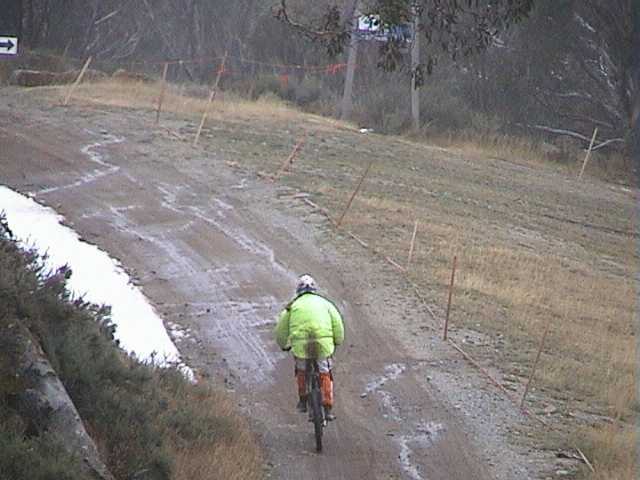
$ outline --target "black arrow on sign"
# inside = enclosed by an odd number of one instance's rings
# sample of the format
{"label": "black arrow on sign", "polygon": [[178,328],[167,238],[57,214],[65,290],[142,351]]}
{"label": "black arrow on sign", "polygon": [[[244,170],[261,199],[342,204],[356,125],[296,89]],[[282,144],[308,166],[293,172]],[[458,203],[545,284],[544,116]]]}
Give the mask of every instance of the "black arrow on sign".
{"label": "black arrow on sign", "polygon": [[0,49],[6,49],[7,51],[12,50],[15,45],[9,38],[8,40],[4,42],[0,42]]}

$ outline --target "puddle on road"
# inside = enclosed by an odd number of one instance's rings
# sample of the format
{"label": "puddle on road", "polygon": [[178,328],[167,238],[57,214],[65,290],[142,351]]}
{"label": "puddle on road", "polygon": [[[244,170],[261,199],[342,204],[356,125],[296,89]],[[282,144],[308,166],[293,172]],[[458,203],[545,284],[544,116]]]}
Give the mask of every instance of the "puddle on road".
{"label": "puddle on road", "polygon": [[130,279],[119,263],[98,247],[82,241],[73,230],[61,224],[63,218],[53,210],[39,204],[33,200],[6,187],[0,185],[0,211],[4,211],[10,227],[23,246],[34,247],[40,252],[48,254],[47,265],[51,270],[68,263],[72,270],[72,275],[67,284],[72,293],[93,303],[111,305],[112,321],[117,326],[116,337],[125,351],[135,354],[141,360],[155,359],[162,364],[178,363],[187,377],[193,378],[193,372],[180,361],[180,354],[167,333],[162,321],[140,290],[130,283]]}

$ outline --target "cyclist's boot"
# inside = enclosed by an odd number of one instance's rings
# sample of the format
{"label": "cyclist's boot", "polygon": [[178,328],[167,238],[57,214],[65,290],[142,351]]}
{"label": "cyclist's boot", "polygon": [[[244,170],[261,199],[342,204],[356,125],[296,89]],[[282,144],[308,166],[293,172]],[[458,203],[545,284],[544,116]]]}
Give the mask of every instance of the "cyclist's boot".
{"label": "cyclist's boot", "polygon": [[322,392],[324,412],[326,421],[331,421],[335,420],[335,416],[331,412],[333,404],[333,385],[332,374],[328,372],[320,372],[320,384]]}
{"label": "cyclist's boot", "polygon": [[327,422],[336,420],[336,416],[332,413],[332,407],[326,406],[324,406],[324,409],[325,419]]}
{"label": "cyclist's boot", "polygon": [[296,407],[297,411],[301,413],[306,413],[307,411],[307,396],[299,396],[299,401]]}

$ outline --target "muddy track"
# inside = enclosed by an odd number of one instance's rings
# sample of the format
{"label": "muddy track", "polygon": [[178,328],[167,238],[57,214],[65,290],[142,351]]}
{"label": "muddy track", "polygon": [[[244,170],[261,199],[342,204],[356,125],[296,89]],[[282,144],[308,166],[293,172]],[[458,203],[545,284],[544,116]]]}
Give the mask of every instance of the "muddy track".
{"label": "muddy track", "polygon": [[[178,346],[187,361],[213,382],[237,392],[240,407],[251,417],[267,451],[266,476],[287,479],[333,479],[388,478],[465,480],[491,478],[488,467],[477,452],[476,443],[457,414],[452,413],[442,398],[422,380],[427,364],[411,357],[385,326],[386,317],[397,323],[409,308],[366,286],[366,280],[358,279],[353,265],[343,265],[318,243],[329,228],[316,218],[311,225],[301,220],[312,215],[292,199],[288,213],[275,209],[276,187],[230,170],[223,160],[152,131],[136,128],[141,119],[133,113],[100,112],[71,120],[61,108],[18,113],[4,107],[3,115],[13,126],[0,128],[1,182],[59,210],[85,239],[104,248],[125,265],[168,324],[175,327]],[[302,272],[313,272],[325,292],[341,307],[347,324],[347,343],[337,352],[337,421],[326,429],[326,450],[321,456],[313,453],[312,427],[295,411],[294,385],[291,359],[276,349],[271,334],[276,314],[291,294],[295,277]]]}

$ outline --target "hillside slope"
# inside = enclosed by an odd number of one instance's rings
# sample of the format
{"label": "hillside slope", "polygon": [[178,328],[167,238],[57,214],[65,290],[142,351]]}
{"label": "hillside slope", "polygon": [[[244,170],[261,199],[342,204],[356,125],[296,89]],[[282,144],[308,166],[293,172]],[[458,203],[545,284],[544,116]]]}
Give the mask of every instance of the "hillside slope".
{"label": "hillside slope", "polygon": [[[312,476],[345,478],[406,476],[410,478],[527,478],[581,466],[570,460],[565,464],[531,448],[533,443],[558,450],[570,447],[568,433],[598,418],[581,414],[595,406],[600,413],[625,419],[635,408],[633,389],[632,284],[635,230],[630,226],[634,194],[623,187],[573,179],[566,169],[458,152],[375,135],[363,135],[346,125],[299,113],[272,102],[216,104],[198,149],[191,146],[202,101],[170,95],[166,107],[174,112],[155,129],[150,106],[156,92],[150,87],[107,84],[83,86],[73,108],[56,106],[57,90],[9,91],[1,108],[14,126],[2,129],[3,181],[60,210],[84,237],[108,250],[132,271],[166,319],[191,330],[179,347],[204,376],[239,392],[243,408],[254,420],[268,449],[274,478],[296,478],[301,471]],[[339,422],[328,429],[328,449],[324,458],[303,455],[311,430],[293,411],[293,388],[288,361],[274,350],[269,329],[276,313],[290,295],[294,274],[311,270],[347,314],[349,344],[338,355],[337,377]],[[438,338],[452,255],[459,255],[460,265],[453,315],[453,337],[514,390],[521,392],[545,318],[555,320],[529,407],[535,411],[554,407],[549,420],[558,428],[539,431]],[[330,225],[323,213],[299,200],[307,196],[337,219],[364,167],[373,160],[375,165],[344,226],[388,258],[404,264],[414,220],[420,220],[418,243],[407,278],[418,285],[426,304],[411,289],[406,276]],[[276,172],[304,131],[309,135],[292,173],[274,185],[254,174]],[[109,165],[92,164],[79,150],[106,135],[119,135],[125,142],[103,148]],[[591,454],[604,450],[596,434]],[[608,468],[604,457],[596,467]]]}

